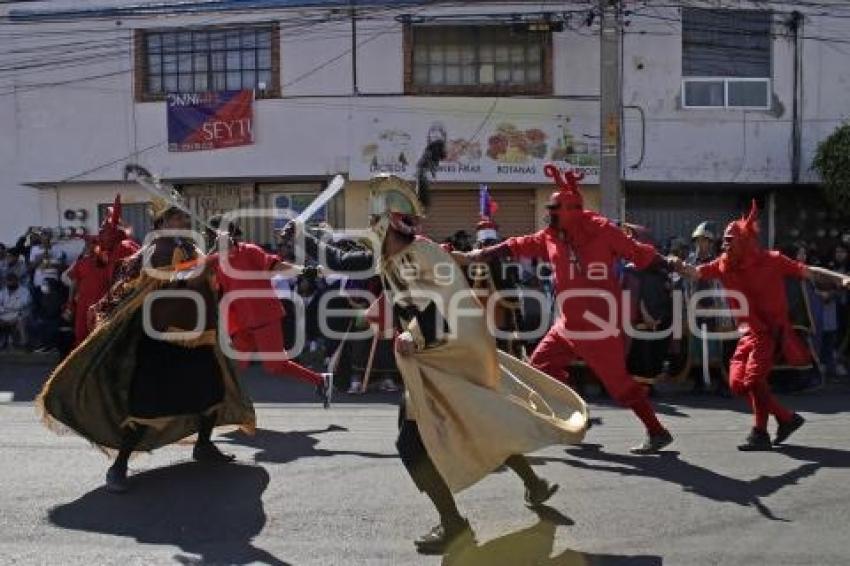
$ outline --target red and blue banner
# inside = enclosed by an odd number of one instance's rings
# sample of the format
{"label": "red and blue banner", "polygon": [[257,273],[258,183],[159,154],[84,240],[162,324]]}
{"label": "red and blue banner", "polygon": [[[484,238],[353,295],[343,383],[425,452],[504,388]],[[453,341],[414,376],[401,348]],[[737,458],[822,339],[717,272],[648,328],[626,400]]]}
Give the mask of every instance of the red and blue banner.
{"label": "red and blue banner", "polygon": [[167,101],[168,151],[173,152],[202,151],[248,145],[253,144],[253,106],[254,94],[252,90],[193,93],[168,93]]}

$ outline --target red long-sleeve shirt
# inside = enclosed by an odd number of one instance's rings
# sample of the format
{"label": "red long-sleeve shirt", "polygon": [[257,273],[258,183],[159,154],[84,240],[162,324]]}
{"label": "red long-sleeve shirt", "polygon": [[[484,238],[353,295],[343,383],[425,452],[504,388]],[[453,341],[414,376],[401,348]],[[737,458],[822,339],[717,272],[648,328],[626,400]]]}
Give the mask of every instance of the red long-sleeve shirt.
{"label": "red long-sleeve shirt", "polygon": [[[555,290],[562,300],[562,311],[567,327],[574,330],[589,331],[598,329],[598,325],[586,320],[585,313],[599,317],[606,321],[615,321],[620,327],[619,306],[622,301],[622,291],[615,266],[616,261],[621,257],[631,260],[638,269],[644,269],[654,262],[658,255],[653,246],[639,242],[628,236],[607,218],[586,210],[581,222],[572,228],[568,237],[554,228],[549,227],[530,235],[510,238],[505,242],[514,257],[540,258],[553,264]],[[563,293],[580,293],[574,297],[564,300]],[[618,310],[615,314],[609,310],[612,305]]]}
{"label": "red long-sleeve shirt", "polygon": [[[700,279],[719,279],[725,289],[742,293],[747,300],[746,314],[738,317],[738,324],[746,324],[755,330],[769,330],[783,327],[789,323],[788,307],[785,283],[785,278],[790,277],[800,279],[805,277],[806,268],[805,264],[791,259],[776,251],[761,251],[757,258],[745,268],[725,271],[721,270],[722,258],[718,258],[711,262],[696,267]],[[730,307],[736,309],[742,306],[733,298],[729,298]]]}
{"label": "red long-sleeve shirt", "polygon": [[[232,335],[243,330],[260,327],[280,320],[285,314],[281,302],[273,295],[270,277],[270,271],[282,260],[276,255],[270,254],[255,244],[238,242],[231,246],[228,256],[229,268],[225,269],[221,262],[218,254],[213,254],[208,259],[216,266],[216,273],[222,294],[233,291],[250,290],[268,291],[268,296],[257,298],[244,298],[231,301],[228,312],[228,332]],[[267,272],[267,276],[247,279],[234,277],[238,273],[251,271],[258,272]]]}

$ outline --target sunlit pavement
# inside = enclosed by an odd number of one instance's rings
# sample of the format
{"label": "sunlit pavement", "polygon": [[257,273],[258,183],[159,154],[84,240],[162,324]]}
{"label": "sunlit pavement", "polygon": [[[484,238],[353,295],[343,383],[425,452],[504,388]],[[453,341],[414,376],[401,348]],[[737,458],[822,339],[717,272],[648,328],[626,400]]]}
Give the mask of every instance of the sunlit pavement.
{"label": "sunlit pavement", "polygon": [[[109,495],[101,486],[108,459],[77,436],[57,436],[42,426],[31,403],[46,369],[37,367],[0,366],[0,479],[0,564],[317,564],[440,564],[441,558],[417,556],[410,541],[431,527],[437,516],[406,476],[395,455],[396,408],[392,394],[348,399],[325,412],[304,385],[252,373],[245,379],[257,402],[260,431],[253,438],[222,431],[216,440],[238,456],[238,464],[208,467],[189,462],[190,446],[172,446],[131,461],[132,491],[125,495]],[[562,486],[548,507],[536,514],[524,506],[521,483],[508,472],[497,473],[459,496],[459,505],[476,529],[478,545],[459,548],[442,563],[488,565],[557,564],[846,564],[850,553],[850,432],[850,392],[841,388],[783,400],[802,411],[809,421],[780,452],[740,454],[735,448],[751,423],[741,401],[690,396],[665,397],[659,401],[664,419],[677,438],[669,453],[647,457],[629,456],[626,448],[640,440],[640,429],[630,413],[606,404],[592,406],[602,423],[588,434],[588,447],[552,447],[533,455],[538,472]]]}

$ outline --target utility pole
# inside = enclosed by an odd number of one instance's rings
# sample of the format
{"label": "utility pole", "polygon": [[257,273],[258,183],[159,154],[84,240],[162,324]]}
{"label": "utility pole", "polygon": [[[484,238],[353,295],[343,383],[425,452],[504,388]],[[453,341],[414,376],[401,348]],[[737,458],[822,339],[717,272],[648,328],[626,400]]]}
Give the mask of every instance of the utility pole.
{"label": "utility pole", "polygon": [[600,173],[601,213],[611,219],[624,220],[621,158],[622,88],[620,63],[622,32],[620,0],[598,0],[601,19],[600,62],[600,107],[601,123],[600,130],[601,140]]}
{"label": "utility pole", "polygon": [[352,68],[352,94],[356,97],[359,93],[357,59],[358,55],[357,42],[358,38],[357,33],[357,17],[356,0],[350,0],[351,32],[351,46]]}

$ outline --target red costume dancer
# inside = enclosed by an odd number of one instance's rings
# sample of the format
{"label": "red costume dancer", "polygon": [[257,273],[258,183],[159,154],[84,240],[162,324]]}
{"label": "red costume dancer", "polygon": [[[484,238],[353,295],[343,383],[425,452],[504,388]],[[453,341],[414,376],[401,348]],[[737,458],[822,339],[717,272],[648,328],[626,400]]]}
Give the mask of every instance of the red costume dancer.
{"label": "red costume dancer", "polygon": [[769,450],[773,447],[767,431],[768,417],[772,415],[778,420],[778,432],[772,444],[780,444],[804,423],[804,419],[781,405],[770,391],[768,381],[777,349],[785,361],[791,365],[803,365],[811,361],[807,347],[793,331],[789,317],[785,285],[785,277],[816,279],[847,286],[850,280],[842,275],[794,261],[776,251],[762,249],[758,241],[757,208],[754,200],[749,215],[745,218],[728,224],[723,236],[723,253],[719,258],[697,267],[679,265],[678,269],[692,278],[702,280],[719,279],[726,290],[741,293],[747,301],[742,305],[733,296],[728,299],[731,307],[741,312],[737,320],[741,337],[730,362],[729,385],[733,394],[748,397],[754,414],[754,426],[744,443],[737,448],[744,451]]}
{"label": "red costume dancer", "polygon": [[[234,350],[241,352],[283,353],[285,349],[282,322],[285,312],[280,300],[273,293],[270,280],[271,271],[294,268],[275,255],[267,253],[257,245],[233,240],[229,246],[227,267],[219,259],[219,254],[210,255],[210,261],[215,262],[218,281],[222,297],[227,293],[237,291],[263,291],[269,294],[261,297],[236,299],[229,304],[227,324]],[[264,359],[262,363],[266,371],[273,374],[292,377],[314,385],[326,408],[330,405],[331,375],[323,375],[287,359]],[[253,272],[267,272],[267,277],[255,278],[238,278],[233,276]],[[241,360],[240,365],[243,369],[249,365],[249,360]]]}
{"label": "red costume dancer", "polygon": [[121,198],[119,193],[115,198],[113,206],[109,210],[97,237],[97,244],[100,253],[107,266],[111,278],[119,264],[125,259],[136,253],[141,247],[130,238],[127,230],[123,225],[121,220],[122,212]]}
{"label": "red costume dancer", "polygon": [[545,167],[546,176],[553,177],[559,189],[552,194],[548,203],[550,226],[532,235],[510,238],[503,243],[467,254],[461,261],[490,261],[508,256],[538,258],[551,263],[554,273],[554,283],[562,314],[532,354],[530,362],[536,368],[563,382],[568,380],[568,366],[578,358],[583,359],[602,383],[611,397],[623,406],[631,408],[647,428],[647,438],[642,444],[631,449],[632,453],[654,453],[671,443],[673,437],[658,420],[648,397],[648,390],[628,374],[625,363],[625,345],[619,322],[619,316],[622,291],[615,270],[615,261],[621,257],[629,258],[639,269],[667,263],[651,245],[640,243],[626,235],[607,218],[583,208],[583,198],[577,183],[581,178],[570,171],[563,173],[552,164]]}
{"label": "red costume dancer", "polygon": [[109,210],[97,236],[89,239],[86,251],[76,260],[69,272],[69,276],[75,283],[75,291],[72,300],[74,312],[75,346],[80,344],[91,331],[88,314],[89,308],[101,299],[109,289],[116,269],[122,260],[134,254],[140,248],[128,235],[121,222],[121,203],[120,194],[115,197],[114,204]]}

